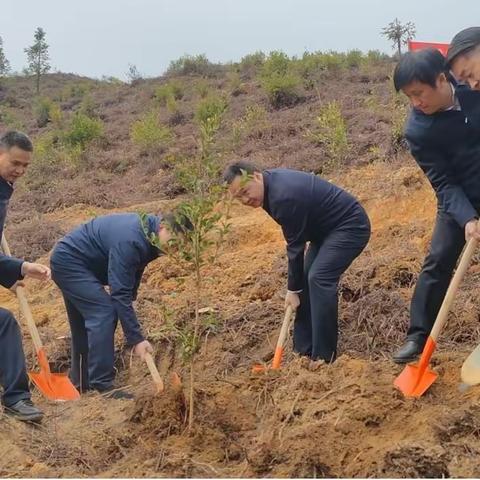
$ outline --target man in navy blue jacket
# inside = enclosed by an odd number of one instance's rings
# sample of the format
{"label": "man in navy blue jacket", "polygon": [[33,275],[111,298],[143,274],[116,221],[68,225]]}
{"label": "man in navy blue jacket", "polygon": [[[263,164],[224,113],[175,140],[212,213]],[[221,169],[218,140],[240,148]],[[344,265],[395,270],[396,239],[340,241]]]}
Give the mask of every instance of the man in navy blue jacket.
{"label": "man in navy blue jacket", "polygon": [[444,297],[457,261],[466,241],[473,237],[480,239],[478,220],[480,208],[480,137],[478,129],[468,115],[470,104],[463,108],[462,99],[456,95],[455,85],[447,73],[444,58],[436,49],[426,49],[405,54],[397,65],[394,74],[394,83],[397,91],[402,91],[409,99],[413,107],[405,127],[405,135],[413,156],[428,178],[437,196],[437,217],[429,251],[420,274],[412,299],[410,325],[405,343],[394,355],[394,362],[405,363],[414,360],[421,352],[435,320]]}
{"label": "man in navy blue jacket", "polygon": [[[4,390],[2,401],[6,412],[24,421],[40,421],[44,414],[31,402],[20,330],[14,317],[10,311],[0,308],[0,383]],[[13,185],[26,171],[32,159],[33,146],[31,140],[23,133],[16,131],[8,131],[0,137],[0,239],[3,232],[9,202],[13,192]],[[0,284],[7,288],[14,287],[15,283],[27,275],[42,279],[48,278],[50,274],[49,268],[43,266],[26,262],[9,257],[0,256]]]}
{"label": "man in navy blue jacket", "polygon": [[[152,347],[144,337],[132,303],[135,299],[145,267],[162,253],[158,247],[166,248],[175,233],[180,233],[191,226],[186,219],[180,219],[171,214],[164,216],[148,215],[144,218],[135,213],[115,214],[98,217],[78,227],[58,242],[51,257],[52,278],[62,291],[72,334],[72,345],[71,380],[81,392],[92,389],[102,392],[114,391],[108,395],[114,398],[133,398],[128,393],[121,390],[113,390],[114,372],[114,333],[119,318],[128,345],[133,347],[134,352],[142,359],[147,352],[152,353]],[[158,239],[152,243],[152,235]],[[109,293],[104,289],[109,286]]]}
{"label": "man in navy blue jacket", "polygon": [[[337,320],[338,314],[337,289],[340,277],[367,245],[370,235],[370,223],[366,212],[356,199],[344,190],[312,174],[288,169],[272,169],[261,171],[248,162],[240,161],[229,166],[223,176],[232,195],[245,205],[256,208],[261,207],[281,226],[287,245],[288,269],[288,288],[285,300],[285,307],[290,306],[297,311],[294,327],[294,350],[315,360],[320,359],[330,362],[336,359],[338,330]],[[305,248],[308,241],[309,246],[305,255]]]}
{"label": "man in navy blue jacket", "polygon": [[458,33],[451,41],[447,55],[447,62],[458,81],[468,83],[472,90],[480,90],[480,27],[470,27]]}
{"label": "man in navy blue jacket", "polygon": [[[36,422],[42,421],[43,412],[33,405],[30,394],[20,331],[18,324],[12,313],[8,310],[0,308],[0,384],[3,388],[2,403],[7,413],[23,421]],[[0,285],[9,289],[26,276],[42,280],[47,280],[51,277],[49,268],[42,265],[28,262],[0,254]]]}

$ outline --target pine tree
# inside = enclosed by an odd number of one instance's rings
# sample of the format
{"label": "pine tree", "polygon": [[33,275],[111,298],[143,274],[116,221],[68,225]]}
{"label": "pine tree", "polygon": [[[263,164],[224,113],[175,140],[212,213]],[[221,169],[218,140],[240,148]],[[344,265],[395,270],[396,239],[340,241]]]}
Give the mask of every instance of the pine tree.
{"label": "pine tree", "polygon": [[42,75],[48,73],[51,67],[49,62],[48,45],[45,40],[46,32],[40,27],[35,31],[34,38],[35,42],[32,46],[25,49],[25,53],[27,54],[28,64],[28,72],[35,75],[36,81],[36,91],[38,95],[40,91],[40,79]]}
{"label": "pine tree", "polygon": [[388,26],[383,28],[381,34],[385,36],[388,39],[393,42],[393,48],[397,49],[399,57],[400,57],[402,53],[401,46],[407,44],[408,40],[413,39],[416,33],[416,28],[414,22],[409,22],[402,24],[396,17],[394,21],[389,23]]}
{"label": "pine tree", "polygon": [[10,64],[8,60],[5,55],[3,47],[3,41],[1,37],[0,38],[0,77],[4,77],[5,76],[9,73],[10,69]]}

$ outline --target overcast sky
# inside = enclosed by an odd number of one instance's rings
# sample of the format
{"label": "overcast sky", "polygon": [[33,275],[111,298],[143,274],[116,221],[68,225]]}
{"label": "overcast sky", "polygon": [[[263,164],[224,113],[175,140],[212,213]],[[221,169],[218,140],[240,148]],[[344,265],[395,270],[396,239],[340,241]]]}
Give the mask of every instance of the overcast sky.
{"label": "overcast sky", "polygon": [[111,75],[124,78],[129,64],[134,64],[143,75],[158,76],[167,68],[170,61],[183,55],[205,53],[211,61],[239,60],[243,55],[259,50],[268,51],[279,49],[291,55],[318,50],[377,49],[391,53],[391,46],[380,34],[381,29],[397,16],[402,22],[413,21],[417,28],[417,40],[448,42],[457,31],[474,24],[480,25],[480,0],[199,0],[1,0],[0,21],[0,35],[3,39],[5,52],[14,70],[21,71],[26,64],[24,48],[32,43],[34,30],[40,26],[46,31],[52,66],[57,70],[96,77]]}

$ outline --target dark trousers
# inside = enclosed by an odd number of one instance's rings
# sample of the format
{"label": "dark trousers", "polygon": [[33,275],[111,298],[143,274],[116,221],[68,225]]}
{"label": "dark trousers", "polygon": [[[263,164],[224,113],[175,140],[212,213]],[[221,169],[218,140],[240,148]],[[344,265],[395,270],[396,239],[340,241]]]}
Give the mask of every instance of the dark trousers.
{"label": "dark trousers", "polygon": [[407,339],[412,340],[423,346],[431,330],[448,288],[455,266],[465,244],[465,232],[450,215],[439,211],[437,215],[436,222],[428,254],[425,260],[412,297],[410,312],[411,316]]}
{"label": "dark trousers", "polygon": [[361,209],[358,214],[345,224],[331,232],[321,241],[312,241],[307,249],[304,265],[304,288],[300,296],[300,304],[295,318],[293,339],[294,349],[298,354],[309,356],[315,360],[320,359],[330,362],[335,361],[337,350],[338,328],[338,284],[341,276],[366,246],[370,237],[370,225],[366,213]]}
{"label": "dark trousers", "polygon": [[18,325],[12,313],[6,309],[0,308],[0,383],[3,389],[2,403],[8,407],[23,399],[30,399],[28,377],[26,372],[25,361],[20,330]]}
{"label": "dark trousers", "polygon": [[51,261],[52,278],[60,289],[63,295],[71,331],[72,343],[71,365],[70,378],[77,388],[82,391],[93,389],[101,391],[111,388],[115,377],[114,365],[114,335],[117,323],[117,316],[110,297],[102,284],[80,259],[61,247],[57,247],[52,254]]}

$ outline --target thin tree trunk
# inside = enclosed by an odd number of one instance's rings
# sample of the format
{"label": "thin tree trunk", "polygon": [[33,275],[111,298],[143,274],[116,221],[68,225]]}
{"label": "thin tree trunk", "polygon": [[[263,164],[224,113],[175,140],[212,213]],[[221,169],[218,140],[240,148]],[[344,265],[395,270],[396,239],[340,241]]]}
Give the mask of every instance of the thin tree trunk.
{"label": "thin tree trunk", "polygon": [[399,58],[400,58],[402,53],[401,50],[401,39],[399,39],[401,38],[397,39],[397,45]]}

